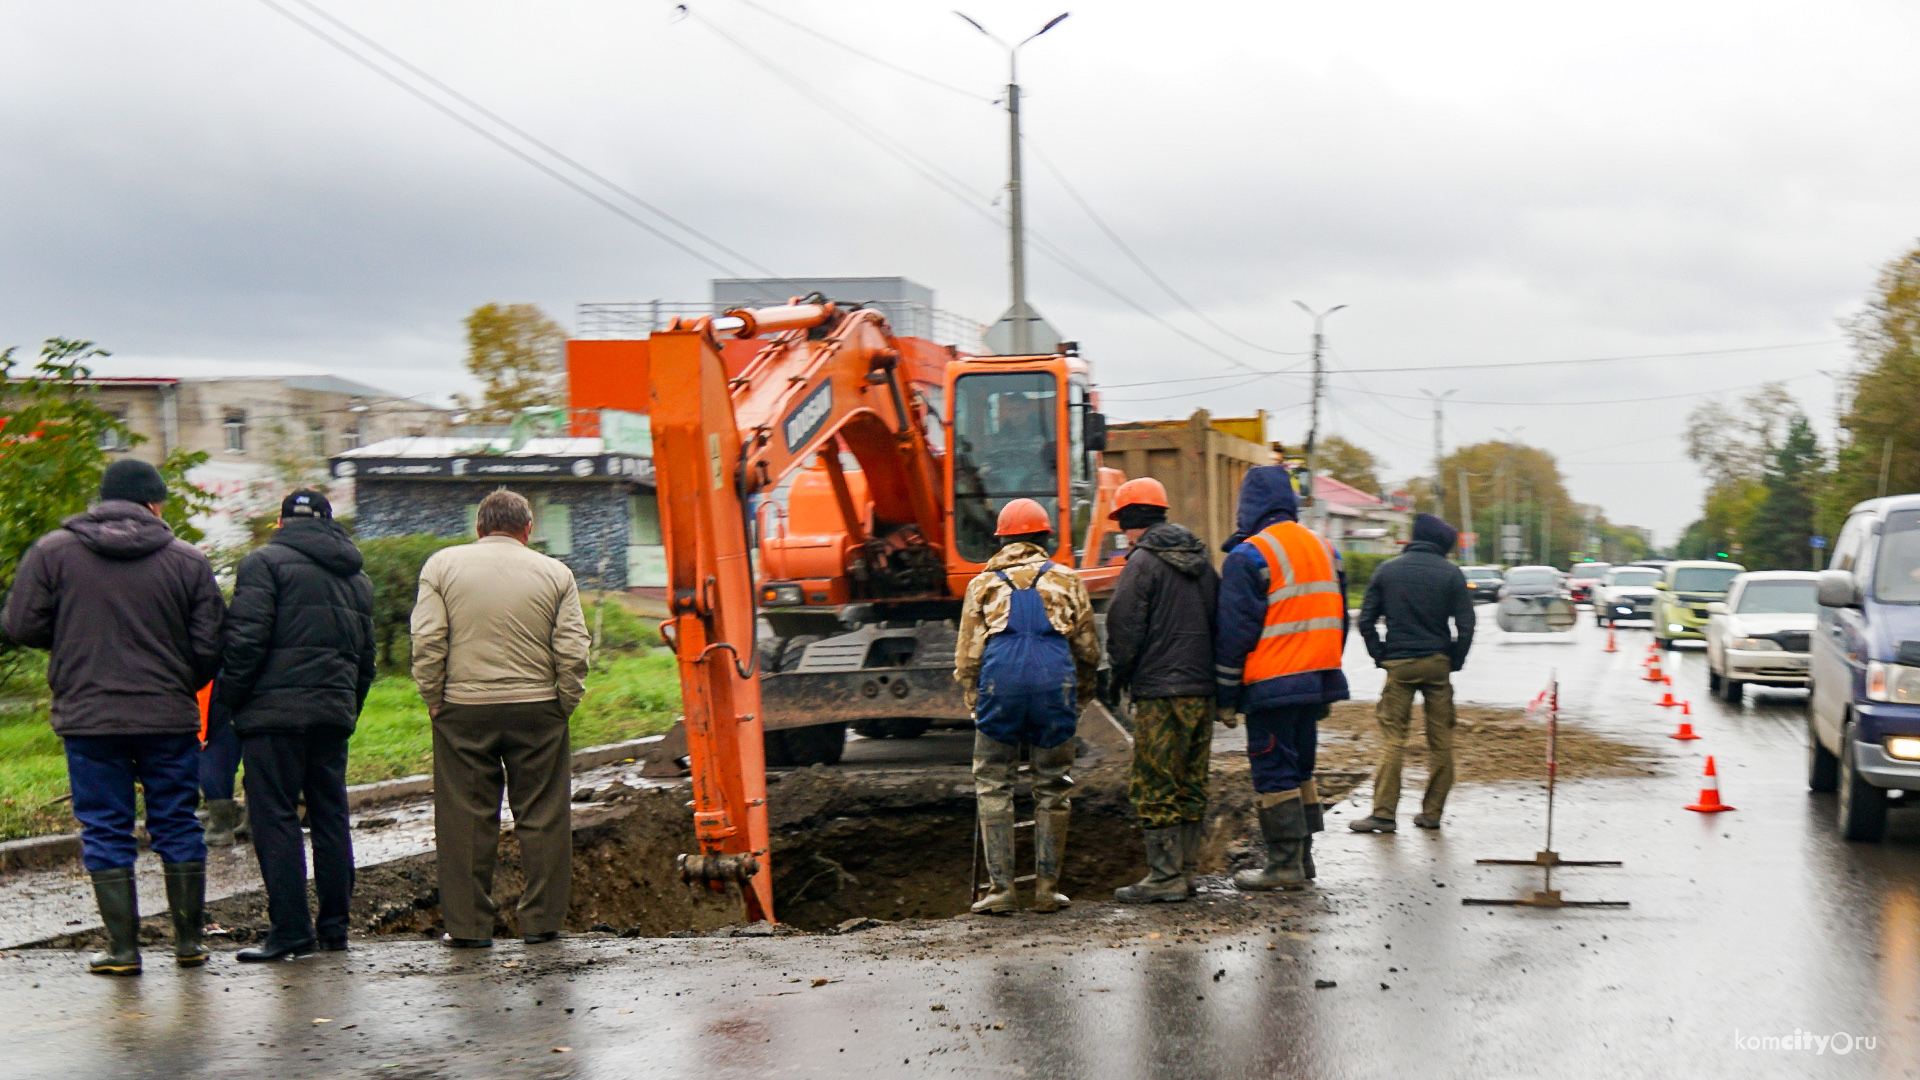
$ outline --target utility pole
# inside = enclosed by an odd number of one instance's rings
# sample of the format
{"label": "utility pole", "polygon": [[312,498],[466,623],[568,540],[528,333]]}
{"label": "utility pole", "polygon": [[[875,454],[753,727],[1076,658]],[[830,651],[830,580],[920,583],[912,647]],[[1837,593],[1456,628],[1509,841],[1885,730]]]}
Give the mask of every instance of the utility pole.
{"label": "utility pole", "polygon": [[1323,504],[1318,494],[1317,445],[1317,431],[1321,396],[1323,391],[1323,346],[1324,340],[1323,329],[1324,319],[1348,305],[1337,305],[1318,313],[1296,299],[1293,303],[1314,320],[1312,343],[1312,374],[1310,408],[1310,425],[1306,443],[1307,473],[1313,486],[1312,517],[1319,527],[1314,530],[1325,534],[1325,514]]}
{"label": "utility pole", "polygon": [[1476,541],[1471,543],[1463,553],[1467,562],[1472,563],[1478,562],[1477,542],[1477,531],[1474,526],[1471,512],[1470,491],[1467,470],[1463,466],[1458,469],[1458,496],[1461,509],[1462,523],[1461,530],[1476,535]]}
{"label": "utility pole", "polygon": [[[1020,124],[1020,90],[1017,73],[1017,55],[1021,47],[1055,27],[1070,14],[1064,12],[1050,20],[1038,30],[1016,44],[1010,45],[988,31],[981,23],[956,10],[957,15],[981,33],[1008,50],[1009,80],[1006,90],[1006,103],[1009,115],[1009,224],[1011,305],[1001,321],[1009,324],[1011,334],[1009,355],[1024,355],[1034,352],[1033,326],[1041,319],[1027,304],[1021,131]],[[1047,342],[1047,349],[1056,348],[1055,343]]]}
{"label": "utility pole", "polygon": [[1444,516],[1444,484],[1442,463],[1443,451],[1443,401],[1458,391],[1450,390],[1437,395],[1422,388],[1421,393],[1427,396],[1432,401],[1433,419],[1433,490],[1436,516]]}
{"label": "utility pole", "polygon": [[[1501,561],[1505,561],[1506,552],[1505,548],[1508,524],[1514,524],[1516,538],[1519,534],[1518,521],[1510,522],[1506,520],[1514,516],[1513,508],[1518,489],[1514,459],[1514,442],[1519,432],[1524,431],[1524,426],[1509,428],[1496,428],[1495,431],[1501,435],[1504,449],[1504,462],[1506,469],[1506,494],[1503,502],[1501,527],[1502,535]],[[1513,554],[1518,557],[1517,549]]]}

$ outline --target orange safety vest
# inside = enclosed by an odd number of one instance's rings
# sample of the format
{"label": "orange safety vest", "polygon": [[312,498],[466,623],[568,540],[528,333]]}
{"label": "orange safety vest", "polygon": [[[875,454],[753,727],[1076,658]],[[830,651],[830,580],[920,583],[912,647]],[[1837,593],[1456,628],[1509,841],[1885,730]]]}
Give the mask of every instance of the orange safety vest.
{"label": "orange safety vest", "polygon": [[1249,538],[1248,542],[1265,557],[1268,570],[1268,603],[1261,636],[1245,662],[1244,681],[1248,683],[1312,671],[1340,668],[1343,648],[1342,630],[1345,604],[1328,546],[1323,539],[1295,521],[1281,521]]}

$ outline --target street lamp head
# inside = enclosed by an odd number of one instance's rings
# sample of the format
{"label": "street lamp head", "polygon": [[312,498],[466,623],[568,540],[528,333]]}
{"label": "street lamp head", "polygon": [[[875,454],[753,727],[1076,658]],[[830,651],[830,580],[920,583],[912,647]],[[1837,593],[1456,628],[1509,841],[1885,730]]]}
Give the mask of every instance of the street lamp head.
{"label": "street lamp head", "polygon": [[956,10],[954,13],[979,32],[993,40],[1005,46],[1005,41],[1004,43],[989,31],[979,22],[963,13]]}
{"label": "street lamp head", "polygon": [[1063,21],[1069,16],[1070,12],[1063,12],[1050,20],[1037,31],[1027,39],[1029,41],[1049,31]]}

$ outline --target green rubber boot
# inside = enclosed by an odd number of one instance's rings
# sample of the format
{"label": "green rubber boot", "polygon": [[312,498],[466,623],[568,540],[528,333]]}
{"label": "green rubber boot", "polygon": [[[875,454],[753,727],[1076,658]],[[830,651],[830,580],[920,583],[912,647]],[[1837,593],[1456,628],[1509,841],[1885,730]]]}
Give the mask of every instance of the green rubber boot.
{"label": "green rubber boot", "polygon": [[1071,904],[1071,899],[1057,890],[1064,856],[1070,810],[1036,810],[1035,815],[1035,874],[1033,911],[1044,913],[1055,912]]}
{"label": "green rubber boot", "polygon": [[1189,885],[1182,872],[1183,840],[1184,826],[1144,830],[1149,873],[1139,882],[1116,889],[1114,898],[1117,903],[1136,904],[1159,902],[1179,902],[1187,900],[1190,894]]}
{"label": "green rubber boot", "polygon": [[209,957],[203,942],[204,926],[205,866],[204,861],[164,864],[165,885],[174,933],[174,959],[181,967],[196,967],[205,963]]}
{"label": "green rubber boot", "polygon": [[1304,864],[1307,843],[1310,833],[1303,803],[1296,797],[1275,804],[1258,806],[1257,813],[1266,849],[1266,866],[1259,871],[1249,870],[1236,873],[1233,878],[1236,888],[1249,891],[1297,890],[1306,888],[1309,883]]}
{"label": "green rubber boot", "polygon": [[90,956],[88,971],[95,974],[129,976],[142,973],[138,941],[139,919],[134,872],[130,867],[91,871],[96,900],[108,937],[108,950]]}
{"label": "green rubber boot", "polygon": [[975,914],[1010,914],[1018,909],[1015,887],[1014,822],[1011,814],[992,818],[981,818],[979,823],[990,886],[988,893],[970,906]]}

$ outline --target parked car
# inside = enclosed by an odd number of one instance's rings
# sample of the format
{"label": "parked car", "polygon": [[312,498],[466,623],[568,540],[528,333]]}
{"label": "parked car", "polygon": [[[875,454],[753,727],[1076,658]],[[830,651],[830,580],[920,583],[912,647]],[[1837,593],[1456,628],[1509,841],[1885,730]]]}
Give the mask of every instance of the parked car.
{"label": "parked car", "polygon": [[1604,627],[1610,627],[1622,621],[1651,620],[1652,605],[1656,592],[1655,586],[1662,574],[1659,569],[1635,565],[1611,569],[1593,590],[1593,607],[1596,623]]}
{"label": "parked car", "polygon": [[1474,602],[1487,601],[1497,601],[1502,581],[1502,573],[1498,568],[1487,566],[1465,566],[1462,570]]}
{"label": "parked car", "polygon": [[1595,561],[1588,561],[1575,564],[1570,568],[1568,584],[1572,599],[1577,603],[1590,602],[1592,590],[1612,567],[1607,563]]}
{"label": "parked car", "polygon": [[1565,575],[1555,567],[1542,565],[1511,567],[1506,572],[1499,593],[1496,623],[1501,631],[1525,633],[1563,632],[1572,628],[1576,618],[1576,610],[1565,585]]}
{"label": "parked car", "polygon": [[1847,840],[1878,841],[1884,833],[1890,791],[1920,792],[1920,494],[1873,499],[1855,506],[1836,540],[1828,569],[1818,573],[1817,597],[1820,608],[1812,646],[1808,783],[1812,791],[1839,791],[1839,827]]}
{"label": "parked car", "polygon": [[1676,640],[1702,638],[1708,615],[1706,604],[1724,600],[1727,588],[1734,578],[1745,571],[1745,567],[1736,563],[1709,561],[1675,561],[1666,567],[1657,583],[1651,615],[1655,640],[1662,649],[1671,648]]}
{"label": "parked car", "polygon": [[1741,703],[1747,684],[1799,687],[1808,683],[1809,640],[1817,618],[1817,574],[1805,571],[1746,572],[1733,579],[1725,601],[1707,604],[1709,617],[1705,631],[1710,689],[1729,703]]}

